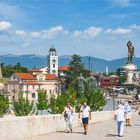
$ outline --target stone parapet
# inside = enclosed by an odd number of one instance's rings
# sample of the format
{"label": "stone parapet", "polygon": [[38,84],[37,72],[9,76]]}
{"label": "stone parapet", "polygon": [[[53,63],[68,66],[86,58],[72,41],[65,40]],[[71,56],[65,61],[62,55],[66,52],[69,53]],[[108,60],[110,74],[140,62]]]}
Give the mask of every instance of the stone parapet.
{"label": "stone parapet", "polygon": [[[0,118],[0,140],[15,140],[20,139],[20,140],[24,139],[24,140],[35,136],[44,135],[48,133],[51,133],[59,131],[64,131],[65,129],[65,123],[64,119],[60,119],[60,114],[56,115],[51,115],[35,116],[17,117],[10,117]],[[102,111],[100,112],[93,112],[92,115],[92,120],[89,122],[91,123],[95,123],[113,119],[113,112],[111,111]],[[78,114],[75,114],[74,125],[74,127],[77,127],[81,125],[78,118]]]}

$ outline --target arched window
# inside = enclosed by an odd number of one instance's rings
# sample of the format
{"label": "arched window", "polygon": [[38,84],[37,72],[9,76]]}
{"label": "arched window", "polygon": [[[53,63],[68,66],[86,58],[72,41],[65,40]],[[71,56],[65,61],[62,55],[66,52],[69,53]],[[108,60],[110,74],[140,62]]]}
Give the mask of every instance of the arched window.
{"label": "arched window", "polygon": [[52,93],[51,89],[50,91],[50,95]]}
{"label": "arched window", "polygon": [[54,63],[57,61],[54,59],[51,61]]}
{"label": "arched window", "polygon": [[54,70],[51,72],[54,74],[57,72]]}
{"label": "arched window", "polygon": [[39,81],[43,81],[43,77],[41,76],[39,76]]}
{"label": "arched window", "polygon": [[35,98],[35,93],[32,93],[32,98]]}

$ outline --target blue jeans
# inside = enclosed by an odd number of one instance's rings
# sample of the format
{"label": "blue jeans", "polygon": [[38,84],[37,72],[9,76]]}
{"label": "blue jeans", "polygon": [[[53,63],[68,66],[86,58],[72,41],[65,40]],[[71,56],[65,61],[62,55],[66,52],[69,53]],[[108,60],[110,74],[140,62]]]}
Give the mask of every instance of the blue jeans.
{"label": "blue jeans", "polygon": [[124,121],[119,121],[117,122],[118,134],[119,136],[123,136],[124,128]]}

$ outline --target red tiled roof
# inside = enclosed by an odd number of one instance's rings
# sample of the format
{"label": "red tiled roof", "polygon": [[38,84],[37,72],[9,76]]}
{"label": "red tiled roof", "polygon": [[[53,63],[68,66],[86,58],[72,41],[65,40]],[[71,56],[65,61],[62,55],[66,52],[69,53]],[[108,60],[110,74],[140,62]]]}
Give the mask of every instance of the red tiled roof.
{"label": "red tiled roof", "polygon": [[58,80],[58,77],[54,74],[46,74],[46,80]]}
{"label": "red tiled roof", "polygon": [[15,74],[22,80],[36,80],[36,79],[32,74],[28,73],[19,73],[19,72]]}
{"label": "red tiled roof", "polygon": [[38,82],[32,81],[28,81],[23,83],[26,85],[41,85],[43,84]]}
{"label": "red tiled roof", "polygon": [[61,66],[63,67],[59,67],[58,70],[61,71],[68,71],[69,70],[69,66]]}
{"label": "red tiled roof", "polygon": [[43,71],[36,69],[32,69],[34,70],[28,70],[28,72],[41,72]]}

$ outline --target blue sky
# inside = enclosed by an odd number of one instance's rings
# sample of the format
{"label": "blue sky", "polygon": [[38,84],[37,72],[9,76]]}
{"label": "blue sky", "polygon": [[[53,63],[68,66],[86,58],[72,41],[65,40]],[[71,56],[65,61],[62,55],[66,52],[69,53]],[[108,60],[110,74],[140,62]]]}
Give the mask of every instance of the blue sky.
{"label": "blue sky", "polygon": [[88,55],[101,58],[109,59],[113,59],[127,56],[127,48],[126,44],[128,40],[131,40],[134,46],[136,51],[135,56],[140,57],[139,37],[140,35],[140,14],[139,10],[140,6],[140,1],[136,0],[0,0],[0,54],[14,54],[18,55],[25,54],[31,54],[48,55],[48,49],[53,45],[57,50],[59,55],[64,55],[79,54],[83,56]]}

